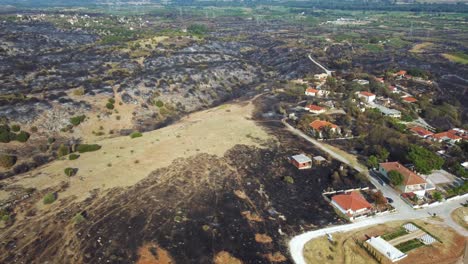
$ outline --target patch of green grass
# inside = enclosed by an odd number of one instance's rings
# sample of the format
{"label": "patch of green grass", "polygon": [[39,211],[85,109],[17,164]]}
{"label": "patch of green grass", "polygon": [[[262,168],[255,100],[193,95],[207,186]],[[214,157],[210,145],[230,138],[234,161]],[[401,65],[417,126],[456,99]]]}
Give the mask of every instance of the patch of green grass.
{"label": "patch of green grass", "polygon": [[388,241],[396,238],[407,234],[406,229],[400,226],[398,230],[393,231],[393,232],[382,235],[381,238]]}
{"label": "patch of green grass", "polygon": [[72,154],[69,155],[69,160],[75,160],[79,158],[80,156],[80,155],[72,153]]}
{"label": "patch of green grass", "polygon": [[462,52],[459,52],[455,53],[449,53],[443,54],[444,57],[449,60],[453,62],[464,64],[468,64],[468,54]]}
{"label": "patch of green grass", "polygon": [[414,240],[410,240],[397,245],[395,247],[404,253],[408,252],[419,247],[424,246],[424,242],[423,244],[419,239],[412,239]]}
{"label": "patch of green grass", "polygon": [[365,49],[370,52],[377,53],[378,53],[383,51],[383,47],[381,45],[377,44],[367,44],[363,46],[364,48]]}

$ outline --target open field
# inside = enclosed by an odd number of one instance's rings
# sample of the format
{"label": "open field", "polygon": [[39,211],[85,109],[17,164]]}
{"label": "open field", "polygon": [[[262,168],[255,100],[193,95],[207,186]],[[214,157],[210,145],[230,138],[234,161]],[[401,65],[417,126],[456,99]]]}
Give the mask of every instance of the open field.
{"label": "open field", "polygon": [[[257,126],[254,121],[250,120],[253,108],[251,103],[223,105],[217,108],[196,113],[190,115],[177,124],[144,134],[139,138],[132,139],[128,136],[124,136],[92,142],[103,146],[101,150],[94,152],[81,154],[80,158],[76,160],[57,160],[33,172],[18,176],[7,180],[6,185],[16,184],[26,187],[33,187],[40,190],[58,185],[62,182],[69,182],[70,186],[61,196],[65,197],[74,195],[82,199],[86,198],[90,191],[96,188],[106,189],[119,186],[129,186],[135,184],[156,169],[169,165],[173,160],[183,157],[188,157],[200,153],[205,153],[222,156],[227,150],[238,144],[254,145],[258,146],[260,141],[270,139],[267,133]],[[68,167],[78,168],[78,172],[76,176],[70,178],[65,175],[63,170]]]}
{"label": "open field", "polygon": [[465,227],[463,228],[468,229],[468,220],[467,222],[468,216],[468,208],[466,207],[460,207],[452,212],[452,217],[459,225]]}
{"label": "open field", "polygon": [[416,44],[411,48],[410,52],[417,53],[421,53],[425,51],[427,49],[433,46],[435,44],[428,42],[424,42],[422,43]]}
{"label": "open field", "polygon": [[[379,225],[355,231],[344,233],[337,233],[333,234],[333,239],[336,244],[334,245],[324,236],[307,243],[304,249],[304,254],[308,263],[377,263],[367,252],[356,244],[355,239],[362,241],[366,241],[366,236],[376,236],[395,231],[406,222],[400,221]],[[436,242],[433,245],[420,247],[409,252],[407,257],[397,263],[456,263],[460,258],[465,250],[466,238],[457,234],[456,232],[448,228],[441,223],[432,221],[432,219],[426,219],[425,221],[419,220],[414,222],[421,226],[432,234],[440,238],[443,243]],[[392,263],[383,256],[383,263]]]}
{"label": "open field", "polygon": [[461,53],[445,53],[444,52],[443,57],[453,62],[455,62],[463,64],[468,64],[468,55],[460,52]]}

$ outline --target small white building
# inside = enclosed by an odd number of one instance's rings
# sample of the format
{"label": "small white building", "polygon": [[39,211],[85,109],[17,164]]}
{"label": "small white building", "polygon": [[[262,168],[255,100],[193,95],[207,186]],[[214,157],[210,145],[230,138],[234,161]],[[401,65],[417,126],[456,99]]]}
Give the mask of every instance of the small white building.
{"label": "small white building", "polygon": [[394,262],[398,261],[406,257],[407,257],[407,255],[396,248],[388,242],[383,239],[379,236],[380,237],[372,237],[365,242],[367,243],[391,261]]}
{"label": "small white building", "polygon": [[358,97],[361,98],[363,98],[365,102],[369,103],[373,102],[376,98],[376,95],[372,93],[366,91],[362,91],[358,93]]}

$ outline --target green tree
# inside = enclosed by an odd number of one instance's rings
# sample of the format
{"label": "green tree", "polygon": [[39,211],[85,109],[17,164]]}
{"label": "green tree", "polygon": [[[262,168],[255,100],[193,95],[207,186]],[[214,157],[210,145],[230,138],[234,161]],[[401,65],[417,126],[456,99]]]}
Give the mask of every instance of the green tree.
{"label": "green tree", "polygon": [[366,162],[368,167],[371,168],[376,168],[378,166],[379,162],[376,156],[372,155],[371,155]]}
{"label": "green tree", "polygon": [[441,201],[443,198],[442,194],[439,192],[434,192],[432,195],[435,200],[437,201]]}
{"label": "green tree", "polygon": [[388,176],[392,185],[397,186],[401,185],[403,183],[404,177],[400,172],[393,170],[389,172],[388,171]]}
{"label": "green tree", "polygon": [[44,204],[49,204],[53,203],[56,199],[57,198],[55,193],[49,192],[51,193],[48,193],[44,196],[43,201]]}
{"label": "green tree", "polygon": [[28,140],[30,136],[30,134],[24,131],[22,131],[17,134],[15,139],[20,142],[24,142],[28,141]]}
{"label": "green tree", "polygon": [[423,147],[415,145],[411,145],[410,150],[407,156],[408,160],[410,160],[415,166],[416,170],[424,174],[429,174],[433,170],[437,169],[441,169],[441,168],[444,163],[444,159],[438,156],[434,153],[427,149]]}
{"label": "green tree", "polygon": [[16,156],[0,154],[0,167],[9,168],[16,164],[17,158]]}

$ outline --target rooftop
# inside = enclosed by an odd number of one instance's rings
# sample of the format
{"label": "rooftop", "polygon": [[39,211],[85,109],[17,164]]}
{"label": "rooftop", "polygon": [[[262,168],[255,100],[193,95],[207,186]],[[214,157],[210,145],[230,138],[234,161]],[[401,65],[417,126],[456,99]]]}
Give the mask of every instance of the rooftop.
{"label": "rooftop", "polygon": [[384,163],[380,163],[380,166],[384,168],[387,172],[393,171],[397,171],[403,175],[404,179],[402,185],[408,186],[409,185],[423,184],[427,182],[421,177],[407,168],[402,165],[398,162],[386,162]]}
{"label": "rooftop", "polygon": [[372,205],[357,191],[353,191],[353,192],[343,194],[339,194],[332,197],[332,200],[345,210],[349,210],[356,211],[362,209],[368,209],[372,208]]}
{"label": "rooftop", "polygon": [[334,124],[327,121],[320,120],[316,120],[311,123],[310,122],[310,127],[314,129],[315,130],[321,130],[326,127],[337,128],[338,128],[338,126]]}
{"label": "rooftop", "polygon": [[402,99],[406,102],[412,103],[417,101],[417,99],[413,97],[405,97]]}
{"label": "rooftop", "polygon": [[307,105],[306,108],[310,109],[308,110],[318,111],[322,110],[325,108],[316,105],[310,104],[312,105]]}
{"label": "rooftop", "polygon": [[368,97],[373,96],[375,96],[375,94],[365,91],[361,91],[360,94],[361,95]]}
{"label": "rooftop", "polygon": [[317,93],[318,91],[319,90],[309,87],[311,88],[307,88],[306,91],[306,92],[311,93]]}
{"label": "rooftop", "polygon": [[423,128],[418,126],[412,128],[409,130],[421,136],[430,136],[434,134],[434,133]]}
{"label": "rooftop", "polygon": [[382,254],[393,262],[400,260],[406,257],[407,255],[402,252],[380,237],[372,237],[365,242],[369,244]]}
{"label": "rooftop", "polygon": [[293,159],[299,163],[304,163],[313,161],[309,158],[309,157],[303,154],[297,154],[299,155],[295,155],[291,157]]}

